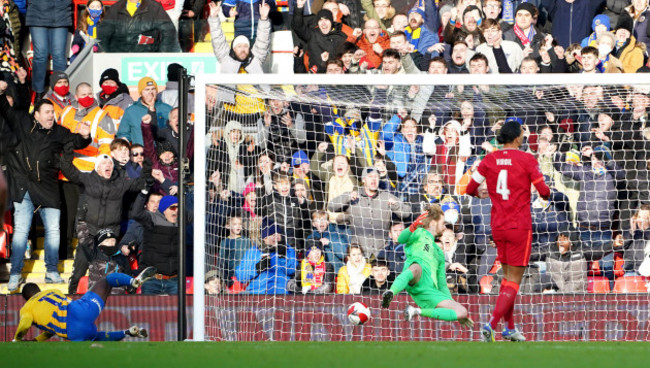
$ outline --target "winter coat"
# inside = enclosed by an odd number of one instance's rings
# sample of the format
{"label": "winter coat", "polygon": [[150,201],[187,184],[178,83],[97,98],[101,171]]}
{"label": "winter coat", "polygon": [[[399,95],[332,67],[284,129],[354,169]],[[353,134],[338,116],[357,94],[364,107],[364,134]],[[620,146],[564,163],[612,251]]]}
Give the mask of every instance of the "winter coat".
{"label": "winter coat", "polygon": [[334,270],[338,270],[345,265],[345,258],[347,255],[347,249],[349,245],[349,234],[347,230],[334,224],[329,224],[328,229],[322,233],[314,230],[306,239],[305,248],[309,249],[316,244],[322,244],[320,239],[325,238],[329,240],[329,243],[323,247],[323,252],[328,263],[332,265]]}
{"label": "winter coat", "polygon": [[[378,68],[382,63],[382,59],[381,54],[376,53],[373,47],[374,44],[371,44],[367,39],[365,35],[364,35],[357,41],[356,45],[362,50],[366,53],[365,57],[372,66],[374,68]],[[390,48],[390,37],[384,33],[380,33],[375,44],[379,44],[383,50]]]}
{"label": "winter coat", "polygon": [[572,43],[578,43],[592,32],[592,21],[595,15],[597,15],[605,3],[605,0],[578,0],[570,4],[564,0],[542,0],[542,4],[546,9],[553,24],[552,33],[553,37],[557,40],[558,44],[566,49]]}
{"label": "winter coat", "polygon": [[[124,112],[121,122],[117,131],[116,138],[124,138],[133,144],[135,143],[144,145],[141,126],[142,117],[150,112],[149,110],[142,102],[140,98],[135,103],[127,108]],[[168,105],[157,100],[154,105],[156,114],[155,119],[152,123],[157,122],[157,128],[162,129],[166,127],[169,114],[172,108]]]}
{"label": "winter coat", "polygon": [[625,176],[623,171],[616,168],[612,163],[608,164],[607,171],[604,175],[595,175],[592,171],[590,165],[578,166],[568,164],[563,160],[559,160],[562,155],[556,152],[556,157],[554,165],[555,169],[564,175],[581,182],[581,187],[580,194],[577,205],[577,219],[579,226],[594,227],[598,229],[609,229],[611,228],[617,197],[616,184],[616,180],[623,180]]}
{"label": "winter coat", "polygon": [[[532,40],[528,45],[533,49],[533,52],[529,55],[534,58],[539,58],[539,48],[543,45],[545,38],[546,34],[544,33],[538,28],[533,25],[535,28],[535,34]],[[512,27],[503,33],[503,40],[515,42],[522,50],[525,48],[522,42],[519,38],[514,31],[514,27]]]}
{"label": "winter coat", "polygon": [[[271,117],[271,123],[267,126],[263,117],[259,118],[257,124],[258,132],[258,140],[260,147],[264,147],[275,155],[277,162],[285,162],[291,159],[292,155],[297,151],[304,148],[304,145],[307,140],[307,132],[305,128],[305,123],[302,113],[288,109],[283,109],[281,113],[275,114],[269,110]],[[290,116],[292,121],[291,128],[283,123],[282,119],[287,113]]]}
{"label": "winter coat", "polygon": [[[227,73],[232,74],[239,73],[243,62],[236,59],[232,56],[231,49],[228,43],[221,27],[221,23],[218,17],[209,17],[208,21],[212,41],[213,51],[220,64],[221,73]],[[246,62],[244,69],[246,74],[264,74],[263,65],[269,54],[271,25],[269,20],[260,20],[257,27],[257,37],[254,44],[250,50],[251,59]],[[224,90],[217,93],[217,100],[226,102],[231,104],[235,104],[235,93]],[[261,89],[267,89],[267,86],[262,86]]]}
{"label": "winter coat", "polygon": [[160,4],[153,0],[143,0],[132,17],[126,9],[128,0],[120,0],[109,8],[106,12],[103,21],[98,25],[97,38],[101,48],[107,52],[181,52],[176,30],[169,16]]}
{"label": "winter coat", "polygon": [[20,143],[7,154],[6,160],[11,173],[9,177],[10,199],[15,202],[21,203],[27,191],[35,207],[60,208],[60,196],[58,188],[59,155],[66,144],[71,143],[75,149],[82,149],[92,142],[92,137],[84,138],[78,134],[73,134],[67,129],[55,123],[50,129],[45,129],[30,115],[26,112],[16,110],[10,106],[4,93],[0,98],[0,115],[5,121],[10,130]]}
{"label": "winter coat", "polygon": [[50,27],[54,28],[65,27],[69,27],[73,26],[72,11],[72,0],[27,0],[27,8],[25,25],[28,27]]}
{"label": "winter coat", "polygon": [[533,247],[549,247],[551,243],[555,241],[558,232],[564,232],[570,228],[570,214],[569,201],[566,195],[556,191],[552,191],[550,202],[546,208],[541,208],[535,205],[534,200],[531,204],[531,212],[533,231]]}
{"label": "winter coat", "polygon": [[86,222],[92,235],[104,228],[111,228],[115,233],[119,233],[123,207],[123,197],[128,192],[137,192],[145,187],[145,178],[151,175],[145,172],[139,179],[131,179],[121,175],[114,169],[109,180],[99,175],[95,170],[85,173],[78,170],[72,163],[72,153],[65,152],[60,161],[63,174],[72,182],[83,185],[84,189],[78,205],[77,220]]}
{"label": "winter coat", "polygon": [[[241,124],[235,121],[227,122],[224,132],[224,137],[220,140],[218,145],[211,146],[207,155],[211,173],[217,170],[221,173],[221,178],[224,189],[228,189],[242,194],[245,186],[245,178],[249,175],[253,173],[256,168],[258,158],[260,151],[257,147],[251,152],[248,151],[249,144],[245,143],[243,134],[240,137],[240,141],[233,144],[238,145],[236,157],[231,157],[226,139],[229,139],[230,130],[237,129],[241,131]],[[232,167],[236,159],[243,167],[243,169],[239,169]]]}
{"label": "winter coat", "polygon": [[244,293],[251,294],[288,294],[287,283],[295,273],[297,265],[296,252],[294,248],[287,246],[286,256],[281,255],[276,251],[270,254],[270,267],[259,274],[256,268],[257,263],[262,259],[262,252],[258,247],[254,246],[247,250],[235,273],[237,280],[243,283],[249,283]]}
{"label": "winter coat", "polygon": [[233,238],[228,237],[221,240],[219,249],[218,266],[222,271],[223,279],[230,281],[235,274],[235,270],[242,260],[246,252],[252,245],[251,240],[245,237]]}
{"label": "winter coat", "polygon": [[404,245],[389,240],[385,248],[378,254],[377,259],[385,259],[391,272],[396,275],[400,274],[402,272],[404,264],[406,257],[404,249]]}
{"label": "winter coat", "polygon": [[625,10],[625,8],[631,4],[631,0],[606,0],[606,9],[602,12],[609,17],[611,26],[614,26],[618,24],[618,20],[620,16]]}
{"label": "winter coat", "polygon": [[587,261],[580,251],[570,251],[562,255],[556,248],[547,258],[547,271],[550,275],[553,281],[558,288],[560,293],[582,293],[586,292],[587,280]]}
{"label": "winter coat", "polygon": [[[235,36],[244,35],[254,41],[258,36],[260,32],[257,32],[260,19],[259,7],[262,2],[259,0],[225,0],[221,6],[223,13],[226,17],[230,17],[230,11],[234,8],[237,12],[234,22]],[[277,8],[274,0],[268,0],[270,1],[264,1],[273,9]]]}
{"label": "winter coat", "polygon": [[[122,84],[117,92],[110,96],[105,96],[102,91],[96,94],[96,100],[99,102],[100,106],[114,122],[116,129],[119,129],[122,119],[127,108],[131,106],[134,102],[128,92],[128,88]],[[123,87],[127,91],[121,92]]]}
{"label": "winter coat", "polygon": [[[632,34],[638,41],[643,43],[646,45],[646,49],[650,49],[650,5],[634,22],[634,28]],[[627,7],[628,11],[629,11],[630,7]]]}
{"label": "winter coat", "polygon": [[[331,200],[328,206],[328,210],[334,212],[346,212],[349,218],[351,232],[353,236],[360,245],[366,257],[370,258],[380,252],[385,245],[385,238],[387,240],[390,224],[394,215],[403,220],[408,219],[411,215],[411,210],[409,205],[400,201],[396,196],[384,191],[379,191],[372,197],[368,196],[364,188],[358,190],[359,199],[351,201],[349,192]],[[390,199],[397,203],[391,205],[387,204]]]}
{"label": "winter coat", "polygon": [[[509,66],[512,72],[516,72],[519,68],[523,59],[523,50],[514,42],[505,40],[501,42],[501,47],[506,57]],[[482,43],[474,50],[478,53],[481,53],[487,57],[489,69],[491,74],[498,74],[499,70],[496,59],[494,55],[493,47],[490,46],[486,43]]]}
{"label": "winter coat", "polygon": [[259,210],[255,212],[263,217],[267,218],[283,229],[286,240],[290,245],[295,247],[299,245],[302,246],[304,239],[304,233],[302,211],[301,206],[297,198],[291,195],[282,197],[280,193],[274,190],[272,194],[265,196],[258,200]]}
{"label": "winter coat", "polygon": [[141,126],[144,142],[144,154],[152,163],[154,169],[161,170],[166,180],[160,186],[169,194],[169,188],[174,185],[178,185],[179,172],[178,153],[175,154],[175,159],[169,164],[163,163],[159,156],[159,152],[156,151],[154,147],[154,142],[151,124],[146,124],[142,123]]}
{"label": "winter coat", "polygon": [[309,69],[312,73],[325,71],[325,63],[320,56],[324,52],[328,52],[331,57],[335,56],[339,47],[348,37],[342,30],[342,23],[332,23],[332,28],[328,34],[323,34],[318,27],[312,27],[309,23],[305,21],[302,11],[297,11],[293,13],[291,28],[298,36],[306,42],[306,51],[309,58]]}
{"label": "winter coat", "polygon": [[639,68],[643,66],[644,57],[646,50],[646,46],[644,43],[638,42],[634,36],[630,36],[630,39],[621,48],[616,51],[615,56],[619,59],[623,66],[623,71],[626,73],[635,73]]}
{"label": "winter coat", "polygon": [[[339,268],[338,275],[336,281],[336,294],[359,294],[350,289],[350,275],[347,264]],[[372,267],[371,267],[370,263],[366,263],[361,271],[362,275],[366,278],[370,276]]]}
{"label": "winter coat", "polygon": [[[21,34],[22,25],[20,19],[19,13],[19,9],[15,2],[9,1],[9,12],[8,10],[9,18],[9,24],[5,26],[10,27],[11,33],[13,36],[13,40],[6,40],[10,42],[17,60],[22,60],[22,55],[19,35]],[[0,28],[0,34],[5,34],[5,30]],[[2,44],[0,40],[0,45]],[[0,23],[0,27],[2,26]]]}

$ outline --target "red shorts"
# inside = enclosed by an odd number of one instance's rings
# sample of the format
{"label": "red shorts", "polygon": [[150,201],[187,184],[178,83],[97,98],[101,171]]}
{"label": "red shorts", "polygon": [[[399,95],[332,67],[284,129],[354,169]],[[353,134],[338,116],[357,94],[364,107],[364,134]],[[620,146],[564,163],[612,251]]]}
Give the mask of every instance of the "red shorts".
{"label": "red shorts", "polygon": [[513,266],[528,266],[531,252],[532,233],[532,229],[506,229],[504,230],[493,230],[492,234],[497,250],[497,258],[500,263]]}

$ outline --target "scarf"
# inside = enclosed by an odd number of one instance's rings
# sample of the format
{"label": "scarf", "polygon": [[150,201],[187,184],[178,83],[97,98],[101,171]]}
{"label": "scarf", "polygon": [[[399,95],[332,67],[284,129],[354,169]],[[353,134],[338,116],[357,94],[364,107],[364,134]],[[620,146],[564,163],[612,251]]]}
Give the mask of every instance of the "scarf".
{"label": "scarf", "polygon": [[87,33],[89,37],[95,39],[97,35],[96,32],[97,26],[99,23],[100,17],[95,18],[91,18],[89,15],[86,20],[88,25]]}
{"label": "scarf", "polygon": [[361,287],[366,278],[363,272],[365,267],[365,262],[356,267],[349,261],[346,264],[348,274],[350,278],[349,285],[349,290],[350,294],[359,294],[361,290]]}
{"label": "scarf", "polygon": [[17,62],[13,43],[14,37],[9,16],[9,6],[8,2],[4,1],[2,2],[3,14],[0,21],[5,23],[5,33],[0,35],[0,36],[4,41],[0,46],[0,67],[0,71],[11,73],[14,75],[14,81],[17,82],[14,73],[21,67]]}
{"label": "scarf", "polygon": [[304,287],[310,287],[311,290],[314,290],[321,286],[322,286],[324,279],[326,271],[326,264],[324,261],[324,256],[322,256],[315,264],[305,259],[302,262],[301,268],[301,272],[303,276],[302,285]]}
{"label": "scarf", "polygon": [[231,190],[235,191],[240,192],[239,188],[237,188],[238,184],[238,175],[236,167],[235,168],[236,164],[239,153],[239,148],[242,142],[231,142],[228,136],[227,138],[226,136],[225,141],[228,152],[231,167],[230,171],[228,187]]}
{"label": "scarf", "polygon": [[536,32],[533,26],[531,25],[527,35],[525,35],[523,30],[518,27],[520,26],[514,25],[513,30],[516,35],[519,39],[524,47],[525,47],[529,44],[530,44],[536,33]]}
{"label": "scarf", "polygon": [[514,22],[514,5],[512,0],[503,0],[502,3],[502,20],[507,23],[512,25]]}

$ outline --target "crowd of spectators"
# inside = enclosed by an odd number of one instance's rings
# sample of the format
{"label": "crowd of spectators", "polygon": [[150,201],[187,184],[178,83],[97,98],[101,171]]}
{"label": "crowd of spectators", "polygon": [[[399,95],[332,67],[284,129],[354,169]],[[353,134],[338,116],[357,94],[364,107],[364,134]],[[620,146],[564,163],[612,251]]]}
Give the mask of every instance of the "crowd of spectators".
{"label": "crowd of spectators", "polygon": [[[525,129],[524,149],[535,155],[554,192],[548,202],[533,195],[533,250],[524,290],[532,292],[584,292],[588,276],[600,275],[613,283],[622,276],[650,276],[646,245],[650,238],[650,126],[650,90],[638,87],[586,86],[511,88],[500,86],[341,86],[298,86],[294,89],[250,86],[218,90],[210,117],[205,153],[208,163],[207,254],[206,290],[217,293],[285,294],[290,293],[381,293],[401,271],[405,256],[403,245],[396,243],[400,231],[430,204],[440,204],[449,227],[438,241],[447,261],[448,285],[458,293],[494,292],[500,270],[491,236],[489,200],[467,197],[464,187],[483,156],[502,147],[494,139],[504,121],[517,120]],[[53,3],[34,0],[26,8],[11,0],[1,0],[3,57],[0,61],[0,157],[9,182],[14,221],[9,291],[18,290],[32,215],[39,213],[45,229],[46,282],[62,282],[55,265],[78,240],[69,292],[75,293],[80,278],[90,269],[91,283],[103,273],[156,266],[159,273],[141,289],[148,294],[177,294],[178,243],[179,150],[184,144],[190,161],[194,153],[194,132],[190,125],[181,143],[176,92],[181,65],[169,65],[167,90],[161,94],[153,78],[143,77],[137,85],[138,99],[134,102],[115,69],[103,71],[97,92],[88,82],[70,86],[58,32],[71,26],[71,1],[54,1],[55,12],[38,8]],[[109,7],[91,0],[81,14],[73,42],[71,58],[93,38],[96,52],[186,52],[208,33],[222,73],[263,74],[273,32],[292,31],[295,73],[359,74],[615,73],[646,72],[650,31],[648,0],[617,1],[593,0],[425,0],[398,10],[388,0],[266,1],[183,1],[122,0]],[[25,33],[28,26],[34,46],[34,59],[29,76],[18,43]],[[223,16],[234,17],[235,39],[229,45],[221,27]],[[46,79],[47,55],[52,55],[54,72]],[[189,211],[193,203],[191,189],[186,194]]]}

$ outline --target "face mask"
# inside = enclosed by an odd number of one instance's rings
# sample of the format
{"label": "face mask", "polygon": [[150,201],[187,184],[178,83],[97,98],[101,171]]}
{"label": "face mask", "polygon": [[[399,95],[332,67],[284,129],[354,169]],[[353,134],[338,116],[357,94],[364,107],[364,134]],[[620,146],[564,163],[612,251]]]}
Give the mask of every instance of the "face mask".
{"label": "face mask", "polygon": [[117,246],[101,246],[99,247],[105,255],[109,257],[117,254],[118,252],[119,251]]}
{"label": "face mask", "polygon": [[102,85],[101,88],[105,95],[111,95],[115,92],[117,91],[118,87],[117,85],[113,86],[114,85]]}
{"label": "face mask", "polygon": [[53,90],[57,95],[62,96],[62,97],[67,95],[69,92],[69,86],[55,86],[53,89]]}
{"label": "face mask", "polygon": [[87,97],[83,97],[77,100],[82,107],[87,108],[91,106],[94,102],[94,98],[91,96],[85,96]]}
{"label": "face mask", "polygon": [[103,11],[102,9],[97,10],[93,9],[88,9],[89,14],[91,19],[96,19],[100,17]]}
{"label": "face mask", "polygon": [[599,53],[599,55],[604,56],[608,55],[612,50],[608,45],[601,45],[598,47]]}

